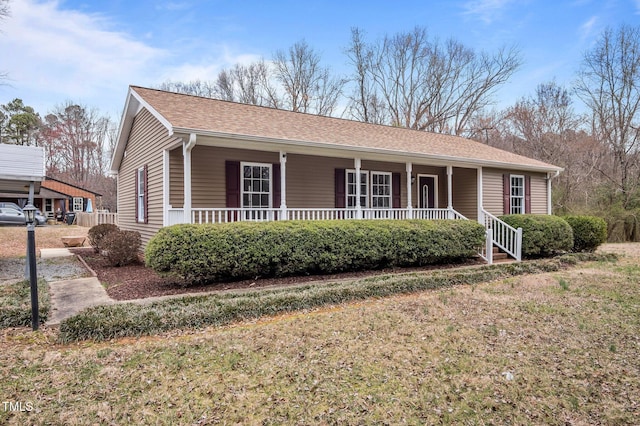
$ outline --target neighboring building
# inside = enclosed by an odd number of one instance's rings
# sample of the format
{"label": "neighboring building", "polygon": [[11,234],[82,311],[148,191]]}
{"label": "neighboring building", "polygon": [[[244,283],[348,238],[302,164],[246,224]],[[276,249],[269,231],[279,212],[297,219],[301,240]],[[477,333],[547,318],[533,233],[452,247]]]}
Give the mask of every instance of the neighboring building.
{"label": "neighboring building", "polygon": [[[100,194],[72,184],[50,177],[46,177],[43,181],[38,183],[40,187],[39,193],[35,195],[33,203],[35,207],[40,209],[47,218],[55,218],[57,214],[60,220],[66,212],[85,212],[90,204],[93,211],[100,208]],[[27,204],[27,194],[20,195],[0,192],[0,201],[9,201],[14,202],[22,207]]]}
{"label": "neighboring building", "polygon": [[162,227],[178,223],[223,222],[241,220],[404,218],[451,219],[464,217],[479,221],[496,230],[499,224],[493,217],[505,213],[551,214],[551,179],[561,171],[559,167],[497,149],[465,138],[241,104],[138,87],[129,88],[111,168],[117,176],[119,227],[140,231],[145,243]]}
{"label": "neighboring building", "polygon": [[8,194],[8,196],[14,198],[19,194],[23,194],[28,197],[32,183],[34,192],[36,195],[40,190],[40,186],[45,174],[44,149],[40,147],[24,146],[8,144],[0,144],[0,194]]}

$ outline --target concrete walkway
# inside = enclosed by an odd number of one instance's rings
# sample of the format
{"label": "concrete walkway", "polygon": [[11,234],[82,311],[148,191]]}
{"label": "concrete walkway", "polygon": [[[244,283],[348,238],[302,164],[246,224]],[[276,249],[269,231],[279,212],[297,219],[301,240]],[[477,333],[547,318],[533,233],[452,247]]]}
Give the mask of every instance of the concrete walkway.
{"label": "concrete walkway", "polygon": [[[67,279],[49,282],[51,309],[48,320],[45,325],[50,326],[57,326],[64,320],[76,314],[85,309],[93,306],[114,304],[116,302],[108,296],[104,288],[96,277],[91,277]],[[58,249],[41,249],[40,258],[48,259],[58,257],[74,256],[67,248],[60,248]]]}

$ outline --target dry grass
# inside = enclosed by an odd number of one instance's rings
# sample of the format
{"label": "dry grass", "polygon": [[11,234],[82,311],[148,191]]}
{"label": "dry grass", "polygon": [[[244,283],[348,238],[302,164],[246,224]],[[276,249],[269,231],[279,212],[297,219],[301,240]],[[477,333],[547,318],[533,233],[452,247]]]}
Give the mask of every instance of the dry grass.
{"label": "dry grass", "polygon": [[54,330],[34,334],[23,329],[7,331],[0,341],[0,393],[4,401],[32,403],[32,412],[0,412],[0,423],[23,424],[353,424],[640,424],[640,371],[636,357],[640,346],[640,271],[637,245],[631,245],[632,252],[616,264],[591,264],[569,271],[520,277],[492,283],[451,288],[285,315],[223,328],[151,338],[56,346]]}
{"label": "dry grass", "polygon": [[[60,238],[63,236],[86,236],[89,228],[72,225],[50,225],[35,228],[36,251],[37,254],[41,248],[59,248],[64,247]],[[26,253],[26,227],[8,226],[0,226],[0,258],[17,257],[24,257]],[[89,244],[85,241],[85,245]]]}

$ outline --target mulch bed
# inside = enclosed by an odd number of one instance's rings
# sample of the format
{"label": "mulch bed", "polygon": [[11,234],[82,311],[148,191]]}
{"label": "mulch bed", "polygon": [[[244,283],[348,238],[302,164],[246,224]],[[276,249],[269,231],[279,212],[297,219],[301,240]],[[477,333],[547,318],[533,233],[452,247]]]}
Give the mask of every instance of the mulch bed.
{"label": "mulch bed", "polygon": [[111,298],[121,301],[160,296],[217,291],[243,289],[249,289],[300,284],[316,281],[334,281],[393,273],[401,273],[475,265],[484,263],[473,258],[464,263],[440,265],[431,265],[423,267],[409,268],[389,268],[373,271],[361,271],[335,274],[274,278],[259,278],[251,280],[233,281],[194,285],[174,277],[164,277],[159,275],[151,269],[146,267],[142,261],[127,266],[117,267],[110,266],[104,257],[94,252],[92,248],[81,248],[69,249],[74,253],[80,256],[95,273],[102,284],[106,286],[106,291]]}

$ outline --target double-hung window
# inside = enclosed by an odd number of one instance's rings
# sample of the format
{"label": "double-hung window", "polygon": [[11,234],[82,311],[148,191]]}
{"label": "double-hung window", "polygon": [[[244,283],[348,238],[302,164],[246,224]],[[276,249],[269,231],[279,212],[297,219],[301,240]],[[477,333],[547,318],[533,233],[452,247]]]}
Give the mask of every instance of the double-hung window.
{"label": "double-hung window", "polygon": [[521,214],[525,213],[525,180],[524,176],[520,175],[510,175],[510,214]]}
{"label": "double-hung window", "polygon": [[[347,208],[356,208],[356,174],[355,170],[346,170],[346,204]],[[368,207],[368,171],[360,171],[360,205],[363,209]]]}
{"label": "double-hung window", "polygon": [[73,205],[72,207],[74,212],[82,212],[83,210],[84,199],[81,197],[73,197]]}
{"label": "double-hung window", "polygon": [[371,172],[371,192],[372,208],[391,208],[392,186],[392,174],[387,172]]}
{"label": "double-hung window", "polygon": [[261,163],[245,163],[241,163],[242,177],[242,183],[241,187],[242,191],[242,208],[259,209],[266,209],[271,207],[272,201],[271,193],[272,189],[272,165]]}
{"label": "double-hung window", "polygon": [[145,223],[145,195],[146,197],[145,186],[146,179],[145,172],[146,172],[145,167],[140,167],[137,171],[137,187],[136,191],[137,203],[137,209],[136,216],[137,222]]}

